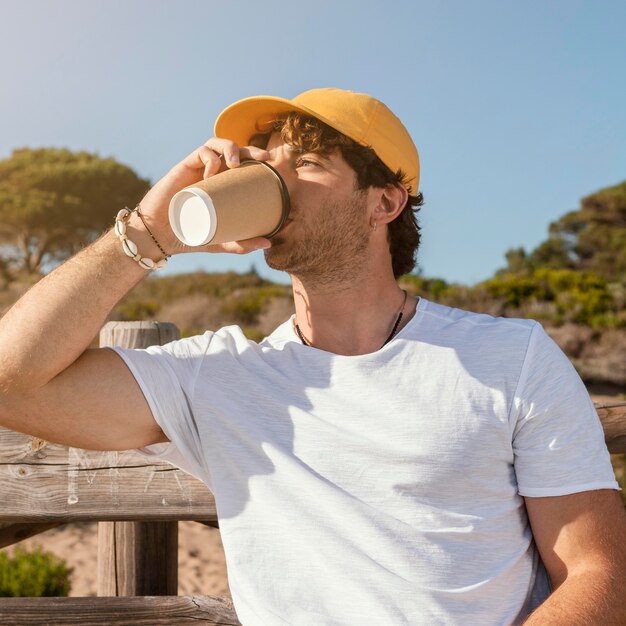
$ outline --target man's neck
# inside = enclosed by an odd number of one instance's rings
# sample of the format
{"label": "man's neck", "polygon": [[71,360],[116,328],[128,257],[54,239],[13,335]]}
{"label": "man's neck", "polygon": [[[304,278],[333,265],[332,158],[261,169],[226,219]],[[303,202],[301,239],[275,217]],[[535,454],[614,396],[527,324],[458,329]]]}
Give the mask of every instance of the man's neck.
{"label": "man's neck", "polygon": [[392,275],[376,276],[371,274],[364,278],[344,283],[335,283],[328,286],[317,284],[291,276],[296,312],[296,322],[306,342],[319,349],[337,354],[348,355],[368,354],[377,351],[388,338],[401,312],[402,318],[396,333],[409,321],[415,312],[416,300],[405,296]]}

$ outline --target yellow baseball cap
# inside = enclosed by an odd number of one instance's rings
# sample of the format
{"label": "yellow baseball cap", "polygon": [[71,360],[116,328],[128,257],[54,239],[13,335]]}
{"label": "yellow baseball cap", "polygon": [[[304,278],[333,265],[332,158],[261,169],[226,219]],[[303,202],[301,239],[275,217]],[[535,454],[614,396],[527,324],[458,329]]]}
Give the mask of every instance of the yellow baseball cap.
{"label": "yellow baseball cap", "polygon": [[225,108],[216,119],[214,130],[215,136],[231,140],[242,146],[247,145],[253,135],[257,134],[264,124],[272,120],[275,116],[293,111],[298,111],[316,118],[360,144],[373,149],[382,162],[394,172],[401,170],[409,177],[408,186],[410,193],[417,194],[419,179],[419,159],[418,152],[408,132],[400,120],[386,105],[369,95],[335,88],[318,88],[301,93],[291,100],[272,96],[259,96],[242,99]]}

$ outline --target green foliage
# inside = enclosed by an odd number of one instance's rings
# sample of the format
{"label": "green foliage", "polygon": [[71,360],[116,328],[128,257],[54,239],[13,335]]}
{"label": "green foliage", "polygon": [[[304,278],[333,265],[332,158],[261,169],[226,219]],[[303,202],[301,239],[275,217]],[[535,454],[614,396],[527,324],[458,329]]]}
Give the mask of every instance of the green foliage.
{"label": "green foliage", "polygon": [[15,150],[8,159],[0,160],[0,244],[4,246],[3,257],[15,271],[38,272],[44,264],[54,264],[67,258],[85,244],[97,238],[104,229],[112,225],[116,212],[125,205],[134,206],[149,188],[149,181],[139,178],[132,169],[110,158],[104,159],[86,152],[72,152],[66,149],[47,148],[35,149],[24,148]]}
{"label": "green foliage", "polygon": [[50,552],[44,552],[40,547],[29,553],[21,548],[17,547],[12,558],[6,552],[0,552],[0,597],[33,597],[68,596],[71,587],[70,578],[73,569],[67,567],[66,563]]}
{"label": "green foliage", "polygon": [[626,181],[615,186],[601,190],[582,199],[580,209],[567,213],[549,226],[549,238],[528,254],[521,248],[512,249],[506,253],[507,267],[496,274],[497,276],[508,273],[529,275],[541,268],[552,269],[572,269],[593,273],[609,282],[626,282]]}
{"label": "green foliage", "polygon": [[139,321],[153,319],[160,309],[160,304],[154,300],[145,300],[134,297],[130,297],[116,307],[116,318],[122,321]]}
{"label": "green foliage", "polygon": [[529,268],[528,255],[522,246],[518,248],[510,249],[505,254],[507,261],[507,268],[496,271],[496,276],[509,273],[519,274],[526,273]]}
{"label": "green foliage", "polygon": [[[626,286],[621,283],[611,283],[592,272],[569,269],[537,268],[531,271],[526,267],[517,273],[500,271],[494,277],[472,287],[448,284],[440,279],[427,279],[420,276],[411,275],[401,278],[401,285],[414,295],[421,295],[447,305],[501,316],[534,318],[549,324],[561,325],[567,321],[590,326],[596,329],[626,328]],[[509,263],[519,268],[526,258],[521,248],[509,253]]]}
{"label": "green foliage", "polygon": [[411,274],[407,274],[400,279],[400,285],[413,295],[420,295],[436,300],[440,300],[443,295],[450,289],[450,285],[445,280],[437,278],[428,279],[420,275]]}
{"label": "green foliage", "polygon": [[180,330],[180,337],[183,338],[193,337],[199,335],[201,335],[205,333],[207,329],[193,328],[184,328]]}
{"label": "green foliage", "polygon": [[230,294],[238,290],[259,287],[273,286],[273,283],[260,277],[253,271],[243,274],[239,274],[235,272],[215,273],[210,273],[198,271],[193,273],[161,277],[155,274],[138,285],[133,292],[144,298],[150,298],[160,303],[169,302],[187,296],[199,293],[218,299]]}
{"label": "green foliage", "polygon": [[242,290],[225,297],[222,302],[220,308],[222,314],[226,317],[241,325],[250,326],[255,324],[264,305],[270,298],[284,296],[284,290],[278,286],[267,286],[257,288]]}
{"label": "green foliage", "polygon": [[260,331],[254,327],[243,327],[242,330],[245,336],[249,339],[258,343],[265,338],[265,334]]}
{"label": "green foliage", "polygon": [[[248,327],[255,326],[265,303],[273,297],[291,297],[291,288],[286,285],[278,285],[262,278],[254,270],[243,275],[234,272],[218,273],[197,272],[188,274],[162,277],[156,275],[145,280],[141,283],[118,304],[113,313],[114,319],[129,320],[154,319],[164,305],[197,294],[205,295],[219,303],[219,316],[221,324],[237,324]],[[196,329],[181,329],[185,337],[196,333]]]}
{"label": "green foliage", "polygon": [[546,299],[547,294],[541,292],[541,287],[538,281],[531,277],[520,276],[513,274],[510,274],[497,278],[490,279],[484,283],[488,290],[490,296],[493,298],[503,299],[505,306],[515,307],[519,307],[522,303],[531,299]]}
{"label": "green foliage", "polygon": [[550,238],[539,245],[531,254],[528,260],[530,267],[535,271],[540,268],[551,269],[572,269],[576,267],[576,264],[572,257],[572,254],[564,240],[560,238],[551,236]]}
{"label": "green foliage", "polygon": [[613,328],[626,327],[626,319],[620,310],[620,303],[616,302],[609,286],[605,280],[591,272],[578,271],[569,269],[557,269],[539,268],[530,275],[502,274],[481,284],[487,288],[490,297],[500,299],[506,307],[518,308],[529,302],[553,302],[554,317],[551,321],[559,323],[569,321],[597,328]]}

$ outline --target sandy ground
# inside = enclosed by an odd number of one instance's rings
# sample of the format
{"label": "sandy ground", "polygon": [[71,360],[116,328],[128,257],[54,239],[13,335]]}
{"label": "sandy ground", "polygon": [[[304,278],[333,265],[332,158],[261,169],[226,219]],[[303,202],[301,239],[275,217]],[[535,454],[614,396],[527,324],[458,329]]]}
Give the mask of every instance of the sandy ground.
{"label": "sandy ground", "polygon": [[[178,554],[179,572],[178,595],[198,595],[229,596],[224,553],[218,530],[195,522],[181,521],[179,525],[179,550]],[[28,550],[38,545],[64,559],[70,567],[73,567],[71,596],[85,596],[96,595],[97,585],[97,523],[83,523],[79,524],[67,524],[22,541],[18,545]]]}

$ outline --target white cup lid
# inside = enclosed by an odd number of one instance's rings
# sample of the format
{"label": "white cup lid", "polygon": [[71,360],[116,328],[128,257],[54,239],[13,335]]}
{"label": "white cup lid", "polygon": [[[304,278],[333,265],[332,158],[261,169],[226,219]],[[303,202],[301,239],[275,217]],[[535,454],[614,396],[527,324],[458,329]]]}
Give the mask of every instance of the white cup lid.
{"label": "white cup lid", "polygon": [[217,215],[211,197],[201,189],[196,187],[188,187],[174,195],[169,206],[169,221],[173,231],[179,240],[189,246],[200,246],[209,243],[215,235],[217,224]]}

